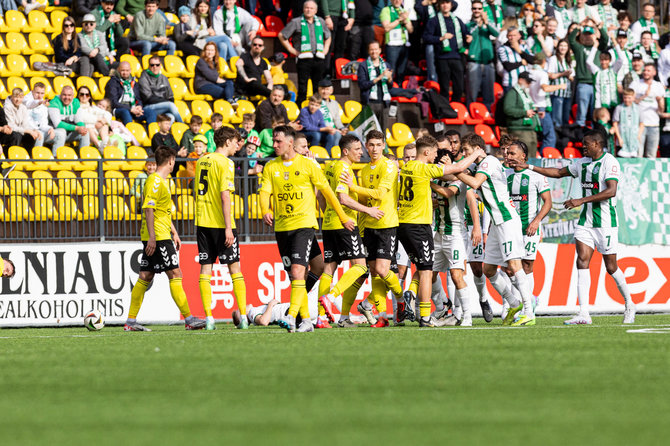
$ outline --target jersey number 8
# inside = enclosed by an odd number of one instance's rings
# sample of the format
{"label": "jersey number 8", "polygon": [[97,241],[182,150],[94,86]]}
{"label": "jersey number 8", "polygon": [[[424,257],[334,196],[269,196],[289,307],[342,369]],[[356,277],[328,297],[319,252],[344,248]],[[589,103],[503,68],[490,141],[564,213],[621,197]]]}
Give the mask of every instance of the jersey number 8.
{"label": "jersey number 8", "polygon": [[414,193],[412,189],[413,185],[413,179],[407,175],[404,179],[401,179],[400,184],[399,199],[406,201],[412,201],[414,197]]}

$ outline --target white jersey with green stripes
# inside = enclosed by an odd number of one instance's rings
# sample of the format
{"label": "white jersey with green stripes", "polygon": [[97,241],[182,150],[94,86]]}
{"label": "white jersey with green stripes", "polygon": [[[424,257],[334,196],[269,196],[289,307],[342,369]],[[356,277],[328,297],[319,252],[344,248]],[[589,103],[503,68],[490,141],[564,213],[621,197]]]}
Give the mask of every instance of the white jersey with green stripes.
{"label": "white jersey with green stripes", "polygon": [[460,181],[450,181],[452,182],[439,181],[438,184],[446,188],[452,189],[457,188],[456,194],[448,199],[438,195],[438,204],[434,210],[434,231],[447,235],[462,235],[467,233],[467,228],[465,224],[465,214],[467,186]]}
{"label": "white jersey with green stripes", "polygon": [[482,184],[480,188],[480,194],[485,206],[491,217],[493,224],[500,225],[518,216],[511,202],[507,186],[507,178],[503,165],[495,156],[489,155],[479,164],[477,172],[485,174],[487,178]]}
{"label": "white jersey with green stripes", "polygon": [[[508,190],[512,201],[521,220],[524,235],[529,225],[535,218],[539,212],[541,205],[540,195],[545,192],[550,190],[549,184],[547,178],[535,172],[525,169],[516,173],[513,170],[507,179]],[[539,235],[539,227],[537,232]]]}
{"label": "white jersey with green stripes", "polygon": [[[607,189],[606,181],[611,180],[619,181],[620,173],[620,165],[614,156],[608,153],[604,153],[597,159],[585,158],[575,160],[568,167],[570,174],[581,182],[583,197],[591,196]],[[583,205],[579,220],[577,225],[589,228],[612,228],[617,227],[616,196],[606,200],[587,203]]]}

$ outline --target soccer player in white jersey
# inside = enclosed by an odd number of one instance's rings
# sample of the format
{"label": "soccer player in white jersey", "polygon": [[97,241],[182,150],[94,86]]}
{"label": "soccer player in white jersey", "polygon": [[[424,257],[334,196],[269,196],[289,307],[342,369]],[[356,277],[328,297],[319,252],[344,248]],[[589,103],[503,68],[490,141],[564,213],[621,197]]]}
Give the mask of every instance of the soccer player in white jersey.
{"label": "soccer player in white jersey", "polygon": [[[265,326],[276,324],[289,313],[290,302],[282,303],[278,300],[272,299],[266,305],[256,306],[250,304],[246,306],[246,314],[244,315],[237,309],[233,311],[232,316],[233,322],[236,327],[240,327],[243,320],[247,321],[248,325]],[[318,299],[315,297],[308,300],[310,314],[317,314]],[[296,319],[299,325],[301,323],[300,314]]]}
{"label": "soccer player in white jersey", "polygon": [[611,275],[625,300],[624,323],[633,324],[635,319],[635,308],[623,273],[617,266],[618,233],[616,205],[616,196],[620,170],[619,163],[614,156],[604,151],[605,143],[604,137],[597,131],[588,131],[583,138],[583,148],[585,157],[577,160],[563,168],[546,168],[530,166],[525,163],[515,163],[514,167],[530,169],[545,176],[556,178],[571,176],[581,180],[583,197],[568,200],[563,204],[567,210],[584,205],[574,234],[576,242],[578,279],[577,288],[580,311],[576,316],[566,321],[565,325],[592,324],[588,308],[590,281],[589,265],[595,249],[602,254],[607,272]]}
{"label": "soccer player in white jersey", "polygon": [[[521,168],[517,166],[512,174],[507,177],[508,189],[512,200],[521,219],[525,254],[522,261],[523,269],[527,275],[531,294],[534,289],[533,265],[537,255],[537,249],[541,238],[540,223],[549,212],[552,206],[551,194],[549,184],[546,178],[531,170]],[[527,146],[516,142],[509,145],[505,154],[506,165],[517,163],[526,163],[528,158]],[[540,201],[543,202],[540,208]]]}
{"label": "soccer player in white jersey", "polygon": [[[491,215],[492,223],[489,231],[483,266],[483,271],[494,287],[510,305],[510,309],[503,321],[503,325],[524,326],[536,325],[531,301],[532,297],[526,274],[523,270],[521,260],[524,255],[521,221],[510,201],[507,186],[507,179],[501,162],[493,155],[477,157],[478,168],[474,177],[464,173],[458,174],[457,177],[473,189],[479,189],[484,205]],[[471,133],[462,138],[462,145],[465,153],[471,150],[483,149],[485,145],[484,140],[478,135]],[[522,303],[514,296],[506,286],[506,281],[501,277],[504,273],[498,270],[498,266],[507,267],[513,276],[512,283],[522,297]],[[523,315],[514,323],[514,316],[523,309]]]}

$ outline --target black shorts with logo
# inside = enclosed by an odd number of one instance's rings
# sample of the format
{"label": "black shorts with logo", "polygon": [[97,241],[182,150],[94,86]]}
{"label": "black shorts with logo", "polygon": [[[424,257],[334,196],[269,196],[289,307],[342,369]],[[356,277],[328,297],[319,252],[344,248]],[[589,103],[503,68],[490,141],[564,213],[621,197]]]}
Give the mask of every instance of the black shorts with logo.
{"label": "black shorts with logo", "polygon": [[357,227],[352,231],[345,229],[323,230],[324,256],[324,263],[330,263],[334,262],[339,263],[346,260],[365,258],[365,250]]}
{"label": "black shorts with logo", "polygon": [[432,270],[434,258],[434,243],[431,225],[427,224],[419,224],[401,223],[398,228],[398,237],[406,251],[410,260],[415,264],[418,270]]}
{"label": "black shorts with logo", "polygon": [[307,266],[312,258],[322,255],[315,235],[315,230],[312,228],[301,228],[296,230],[286,231],[276,231],[275,235],[279,251],[285,270],[289,271],[292,264],[297,264]]}
{"label": "black shorts with logo", "polygon": [[172,240],[162,240],[156,241],[156,245],[154,253],[150,256],[147,256],[146,251],[147,241],[142,242],[144,248],[140,263],[140,271],[147,271],[155,273],[159,273],[179,268],[179,257]]}
{"label": "black shorts with logo", "polygon": [[197,226],[196,229],[198,250],[199,254],[199,262],[201,265],[206,264],[212,264],[216,263],[216,258],[219,258],[219,263],[229,265],[238,262],[240,258],[239,253],[239,246],[236,228],[232,230],[234,237],[234,243],[229,247],[225,247],[225,228],[217,228],[201,227]]}
{"label": "black shorts with logo", "polygon": [[370,261],[378,259],[383,259],[394,260],[397,247],[397,227],[392,228],[385,228],[381,229],[365,228],[363,235],[363,242],[367,252],[367,260]]}

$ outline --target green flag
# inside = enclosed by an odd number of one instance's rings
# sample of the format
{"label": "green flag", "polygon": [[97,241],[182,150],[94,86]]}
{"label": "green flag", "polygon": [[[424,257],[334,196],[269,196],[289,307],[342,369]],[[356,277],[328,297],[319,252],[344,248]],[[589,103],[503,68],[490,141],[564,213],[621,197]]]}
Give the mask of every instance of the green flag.
{"label": "green flag", "polygon": [[357,135],[363,142],[368,132],[375,129],[383,132],[379,122],[369,105],[364,105],[360,113],[349,123],[349,128],[351,132]]}

